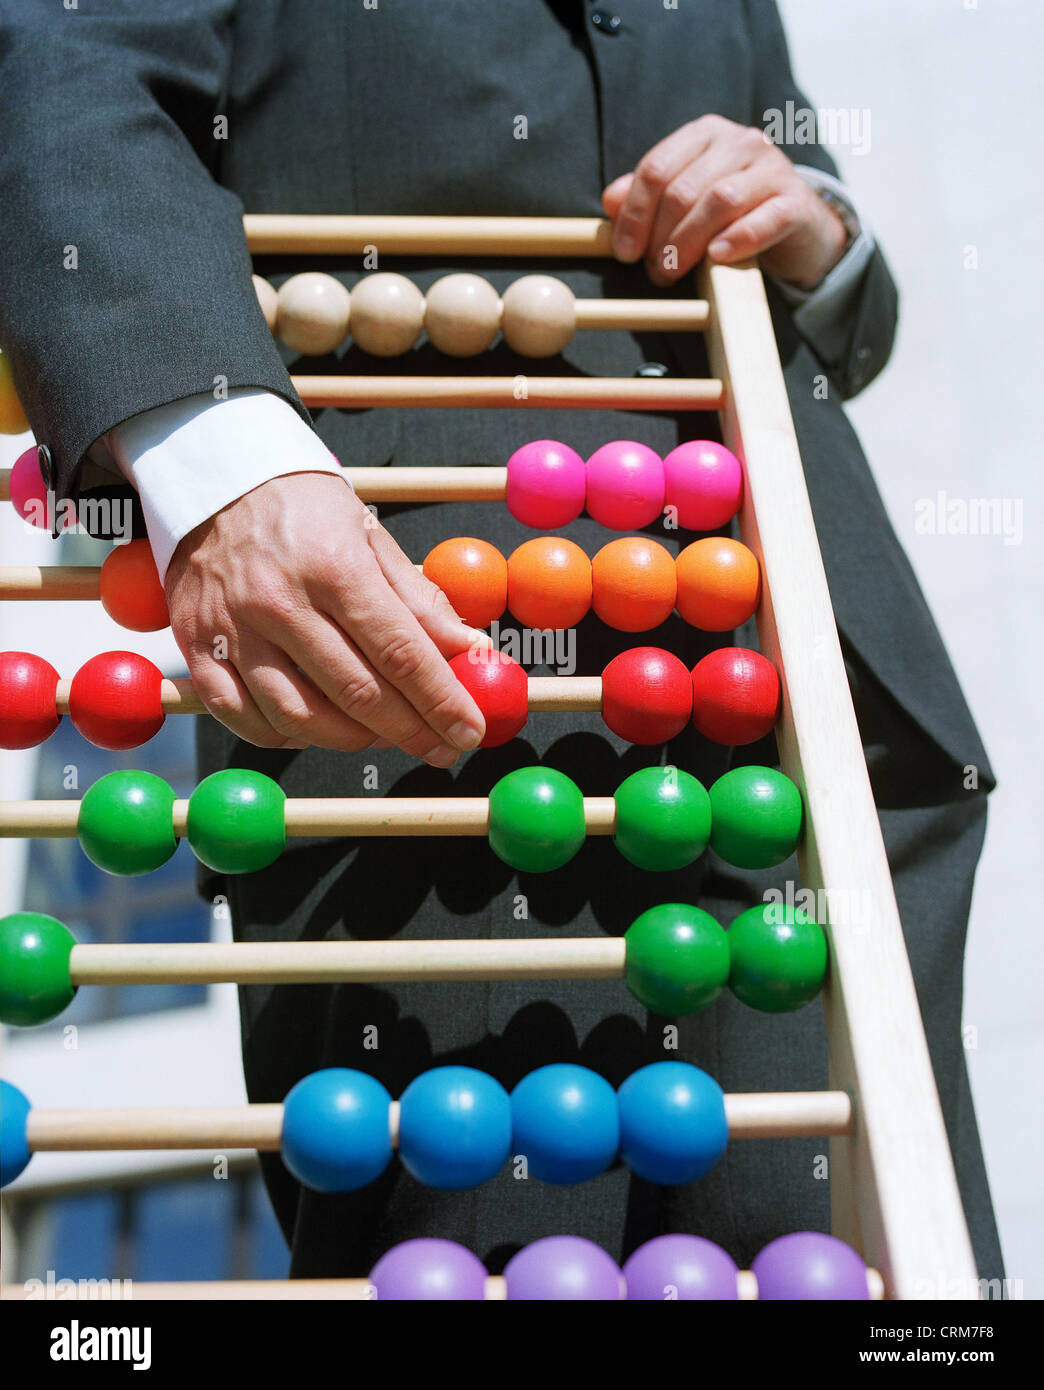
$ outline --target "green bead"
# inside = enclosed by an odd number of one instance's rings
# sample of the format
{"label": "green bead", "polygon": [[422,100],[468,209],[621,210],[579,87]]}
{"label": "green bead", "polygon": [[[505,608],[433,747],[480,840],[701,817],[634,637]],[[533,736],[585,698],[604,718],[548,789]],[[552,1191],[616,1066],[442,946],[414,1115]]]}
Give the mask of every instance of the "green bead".
{"label": "green bead", "polygon": [[729,942],[725,931],[710,914],[692,905],[669,903],[650,908],[635,920],[625,935],[626,954],[625,979],[632,994],[650,1010],[656,1013],[675,1016],[693,1013],[712,1003],[728,981],[730,966]]}
{"label": "green bead", "polygon": [[65,925],[51,916],[33,912],[18,912],[0,919],[0,1022],[23,1027],[43,1023],[57,1016],[72,1000],[76,992],[70,978],[70,955],[76,939]]}
{"label": "green bead", "polygon": [[209,868],[222,873],[249,873],[265,868],[277,859],[285,847],[285,793],[275,781],[261,773],[243,769],[228,769],[210,775],[198,785],[188,801],[187,838],[197,858]]}
{"label": "green bead", "polygon": [[803,813],[801,796],[793,782],[781,772],[766,767],[745,766],[733,769],[718,779],[710,789],[712,824],[710,839],[711,848],[730,865],[749,870],[763,869],[781,863],[793,853],[801,837]]}
{"label": "green bead", "polygon": [[542,873],[562,867],[576,855],[587,836],[582,792],[571,779],[555,769],[536,766],[518,769],[501,778],[492,788],[489,797],[489,843],[495,854],[503,861],[519,872]]}
{"label": "green bead", "polygon": [[769,902],[750,908],[734,920],[727,933],[732,963],[729,984],[736,997],[749,1006],[765,1012],[780,1013],[798,1009],[815,997],[822,985],[826,973],[828,952],[825,932],[809,913],[790,904]]}
{"label": "green bead", "polygon": [[83,795],[78,816],[77,831],[82,850],[95,865],[112,875],[137,876],[157,870],[172,856],[178,846],[173,827],[174,791],[161,777],[140,770],[120,770],[101,776]]}
{"label": "green bead", "polygon": [[707,791],[699,780],[678,768],[654,766],[642,769],[625,779],[615,793],[616,813],[615,844],[625,858],[638,867],[655,871],[677,870],[693,862],[706,848],[711,827],[711,809]]}

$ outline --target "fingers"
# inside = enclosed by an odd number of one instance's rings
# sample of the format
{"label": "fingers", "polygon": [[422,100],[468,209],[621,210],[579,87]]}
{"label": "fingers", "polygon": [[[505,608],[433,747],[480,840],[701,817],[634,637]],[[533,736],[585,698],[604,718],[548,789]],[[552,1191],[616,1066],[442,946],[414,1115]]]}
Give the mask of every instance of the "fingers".
{"label": "fingers", "polygon": [[663,192],[684,167],[700,157],[709,147],[712,139],[719,131],[715,122],[721,118],[702,118],[673,132],[647,152],[635,169],[631,183],[614,219],[613,236],[613,253],[621,261],[634,262],[646,255],[655,217]]}
{"label": "fingers", "polygon": [[422,574],[408,559],[394,540],[382,526],[369,532],[370,545],[388,582],[444,656],[451,657],[472,648],[487,647],[493,645],[489,634],[464,623],[442,591]]}
{"label": "fingers", "polygon": [[354,752],[373,745],[375,733],[334,706],[309,678],[302,673],[278,647],[256,634],[248,633],[240,637],[236,654],[239,676],[261,714],[276,733],[303,746],[313,745],[343,751]]}
{"label": "fingers", "polygon": [[795,230],[796,215],[792,200],[784,195],[776,195],[760,203],[745,215],[730,223],[722,235],[714,237],[706,249],[717,261],[728,262],[756,255],[777,245]]}
{"label": "fingers", "polygon": [[[387,582],[375,558],[371,558],[374,574],[354,573],[351,585],[316,593],[316,604],[344,633],[348,633],[374,674],[405,701],[441,742],[462,752],[477,747],[484,735],[484,720],[475,702],[453,674],[432,638]],[[349,680],[341,694],[365,700],[367,707],[376,709],[376,693],[370,683],[355,690]],[[392,728],[377,726],[372,719],[358,715],[353,707],[353,714],[409,750]],[[388,700],[391,708],[398,710],[396,702]],[[334,702],[347,709],[341,698]],[[467,650],[467,640],[457,649]]]}
{"label": "fingers", "polygon": [[[710,242],[721,233],[727,234],[735,223],[777,193],[779,186],[777,171],[762,161],[743,167],[708,156],[687,167],[664,196],[653,229],[646,262],[649,277],[657,284],[670,284],[695,267],[707,252]],[[672,249],[670,262],[666,256],[667,247]]]}
{"label": "fingers", "polygon": [[[364,652],[333,613],[305,610],[290,628],[274,623],[267,630],[264,616],[258,622],[259,631],[273,643],[279,643],[295,666],[304,671],[335,708],[371,732],[369,738],[378,737],[441,769],[453,765],[462,748],[429,723],[422,712],[383,675],[369,655]],[[436,651],[436,658],[446,670],[451,685],[460,686]],[[330,608],[337,608],[336,595],[328,598]]]}
{"label": "fingers", "polygon": [[238,737],[257,746],[273,749],[308,747],[308,739],[292,738],[276,730],[258,707],[232,663],[215,659],[210,648],[193,648],[187,644],[182,647],[195,689],[210,714]]}

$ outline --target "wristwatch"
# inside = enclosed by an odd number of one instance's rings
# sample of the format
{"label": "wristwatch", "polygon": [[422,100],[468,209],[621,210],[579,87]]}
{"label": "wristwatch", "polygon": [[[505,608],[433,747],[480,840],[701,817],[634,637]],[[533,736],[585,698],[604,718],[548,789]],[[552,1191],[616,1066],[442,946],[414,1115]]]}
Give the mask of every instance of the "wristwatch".
{"label": "wristwatch", "polygon": [[859,234],[860,230],[860,224],[849,204],[832,190],[822,186],[816,186],[814,190],[820,199],[838,215],[846,231],[846,240],[842,254],[848,251]]}

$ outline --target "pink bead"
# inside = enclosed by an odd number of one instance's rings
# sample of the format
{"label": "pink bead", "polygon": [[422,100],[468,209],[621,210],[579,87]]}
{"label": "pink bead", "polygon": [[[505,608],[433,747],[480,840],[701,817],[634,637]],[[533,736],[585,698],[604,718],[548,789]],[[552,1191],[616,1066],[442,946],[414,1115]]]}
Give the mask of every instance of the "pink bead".
{"label": "pink bead", "polygon": [[611,529],[624,531],[640,529],[660,517],[663,509],[665,489],[663,460],[651,449],[633,441],[615,441],[602,446],[587,460],[587,511],[594,520]]}
{"label": "pink bead", "polygon": [[[10,476],[10,498],[13,506],[22,519],[33,526],[50,531],[52,520],[48,503],[47,491],[39,466],[37,449],[35,445],[22,453],[13,464]],[[67,499],[59,509],[63,530],[76,526],[75,510],[71,501]]]}
{"label": "pink bead", "polygon": [[687,530],[710,531],[722,527],[734,517],[742,502],[743,490],[742,467],[735,455],[719,443],[703,440],[681,443],[664,458],[665,498],[666,504],[677,508],[677,520],[680,527]]}
{"label": "pink bead", "polygon": [[508,459],[506,497],[507,507],[513,516],[526,525],[543,530],[556,529],[576,519],[584,508],[587,480],[584,461],[572,448],[551,440],[537,440],[521,447]]}

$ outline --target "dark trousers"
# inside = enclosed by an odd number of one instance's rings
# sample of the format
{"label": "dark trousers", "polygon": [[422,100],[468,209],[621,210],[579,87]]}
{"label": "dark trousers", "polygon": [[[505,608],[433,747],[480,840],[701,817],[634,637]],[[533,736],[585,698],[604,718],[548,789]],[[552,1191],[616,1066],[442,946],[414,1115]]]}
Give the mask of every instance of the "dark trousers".
{"label": "dark trousers", "polygon": [[[630,997],[622,980],[244,988],[240,995],[245,1073],[251,1101],[279,1101],[302,1075],[327,1065],[356,1067],[376,1075],[396,1097],[416,1074],[434,1066],[460,1062],[492,1073],[509,1089],[527,1072],[553,1061],[578,1061],[618,1083],[644,1063],[674,1057],[702,1066],[728,1091],[814,1089],[826,1086],[826,1044],[818,1001],[791,1015],[760,1015],[725,993],[704,1012],[678,1021],[677,1050],[670,1050],[669,1020],[650,1015]],[[292,1252],[293,1276],[364,1275],[391,1244],[421,1235],[451,1238],[471,1247],[495,1273],[519,1246],[554,1232],[586,1235],[619,1259],[656,1234],[687,1230],[717,1240],[744,1267],[767,1241],[789,1230],[829,1228],[829,1180],[824,1174],[825,1139],[736,1140],[710,1175],[685,1188],[660,1188],[635,1178],[621,1164],[588,1183],[564,1188],[514,1176],[512,1164],[479,1189],[452,1194],[424,1188],[395,1160],[381,1179],[357,1193],[334,1197],[302,1189],[274,1154],[262,1157],[265,1181]],[[643,874],[623,861],[608,839],[590,839],[566,868],[542,877],[517,876],[496,860],[484,840],[374,840],[315,843],[289,852],[266,871],[229,882],[234,933],[239,940],[619,934],[652,902],[695,901],[725,925],[766,891],[797,879],[795,862],[756,875],[729,868],[709,856],[681,873]],[[849,673],[881,818],[926,1031],[980,1275],[999,1279],[1002,1265],[960,1037],[963,953],[973,879],[985,829],[986,797],[963,786],[962,773],[851,653]],[[773,762],[772,740],[732,754],[685,735],[666,750],[634,749],[619,753],[579,715],[547,749],[549,761],[574,777],[587,794],[606,795],[636,766],[673,761],[710,781],[731,761]],[[517,740],[506,748],[473,754],[456,776],[416,767],[379,786],[381,794],[483,794],[502,772],[536,758]],[[343,795],[360,795],[346,773]]]}

